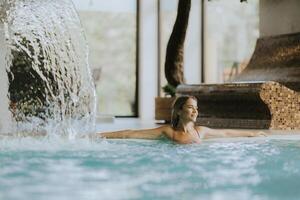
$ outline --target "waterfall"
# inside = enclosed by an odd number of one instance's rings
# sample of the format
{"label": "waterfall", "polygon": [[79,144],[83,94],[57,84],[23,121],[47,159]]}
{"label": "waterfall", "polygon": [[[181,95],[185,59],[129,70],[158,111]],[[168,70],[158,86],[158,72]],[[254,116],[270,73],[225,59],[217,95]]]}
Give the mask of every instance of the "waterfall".
{"label": "waterfall", "polygon": [[[0,133],[9,133],[10,131],[12,119],[11,118],[11,114],[9,110],[9,102],[7,94],[8,94],[8,79],[5,66],[5,61],[6,49],[1,47],[0,52],[0,101],[0,119],[1,117],[0,124]],[[0,47],[6,46],[5,45],[4,26],[4,24],[0,22]]]}
{"label": "waterfall", "polygon": [[94,124],[95,112],[95,91],[88,63],[88,50],[86,40],[80,22],[79,18],[73,4],[70,0],[4,0],[0,5],[0,21],[2,25],[0,39],[0,50],[1,54],[0,61],[1,84],[0,103],[0,124],[2,128],[0,133],[4,131],[5,125],[9,120],[13,121],[13,125],[8,125],[16,131],[46,131],[49,133],[74,135],[80,132],[90,132]]}

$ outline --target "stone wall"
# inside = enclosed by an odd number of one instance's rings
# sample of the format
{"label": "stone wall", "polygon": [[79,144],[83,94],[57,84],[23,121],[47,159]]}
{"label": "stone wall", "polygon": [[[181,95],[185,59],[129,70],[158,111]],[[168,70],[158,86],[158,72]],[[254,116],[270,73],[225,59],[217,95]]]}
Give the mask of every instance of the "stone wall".
{"label": "stone wall", "polygon": [[271,114],[271,118],[270,129],[281,130],[300,130],[300,93],[290,89],[278,83],[274,82],[265,82],[261,87],[260,96],[262,100],[266,103],[270,110]]}

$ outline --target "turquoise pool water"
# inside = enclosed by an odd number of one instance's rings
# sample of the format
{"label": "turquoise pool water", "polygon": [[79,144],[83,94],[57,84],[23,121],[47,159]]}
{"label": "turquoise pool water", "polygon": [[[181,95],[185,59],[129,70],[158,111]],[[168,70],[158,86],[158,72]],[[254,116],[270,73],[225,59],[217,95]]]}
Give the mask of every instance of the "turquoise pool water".
{"label": "turquoise pool water", "polygon": [[201,145],[178,145],[162,141],[130,140],[106,140],[92,141],[87,140],[35,139],[24,139],[0,140],[0,199],[9,200],[28,199],[32,200],[51,199],[61,200],[104,199],[218,199],[273,199],[300,199],[300,140],[261,139],[204,141]]}

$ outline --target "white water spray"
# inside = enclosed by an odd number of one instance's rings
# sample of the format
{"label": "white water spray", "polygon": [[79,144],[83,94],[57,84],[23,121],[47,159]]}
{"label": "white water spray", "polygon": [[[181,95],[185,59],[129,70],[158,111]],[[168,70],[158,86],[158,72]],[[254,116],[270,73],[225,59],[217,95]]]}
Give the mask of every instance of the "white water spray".
{"label": "white water spray", "polygon": [[[44,131],[55,134],[68,134],[71,138],[79,132],[91,132],[94,126],[95,110],[95,91],[88,63],[88,52],[85,37],[77,14],[71,1],[67,0],[3,0],[0,4],[0,21],[7,26],[2,26],[2,31],[0,34],[1,43],[0,71],[1,75],[0,104],[0,122],[1,128],[0,133],[9,128],[13,128],[14,131]],[[14,125],[3,126],[9,121],[10,116],[13,116]]]}
{"label": "white water spray", "polygon": [[[8,79],[5,66],[6,66],[5,62],[6,50],[5,48],[1,48],[0,51],[0,119],[1,117],[0,124],[0,133],[9,133],[10,131],[12,119],[11,118],[11,113],[9,110],[9,102],[7,94],[8,94]],[[5,45],[5,39],[4,24],[0,22],[0,47],[4,47]]]}

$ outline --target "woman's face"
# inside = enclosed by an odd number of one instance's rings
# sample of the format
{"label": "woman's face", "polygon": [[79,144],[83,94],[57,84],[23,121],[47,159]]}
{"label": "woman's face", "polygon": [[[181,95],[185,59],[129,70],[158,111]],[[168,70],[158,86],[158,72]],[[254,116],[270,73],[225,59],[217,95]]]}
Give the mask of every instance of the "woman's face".
{"label": "woman's face", "polygon": [[181,111],[180,112],[180,118],[183,120],[187,121],[191,121],[196,122],[196,121],[198,114],[198,110],[197,101],[195,99],[191,98],[189,98],[185,103],[183,106]]}

